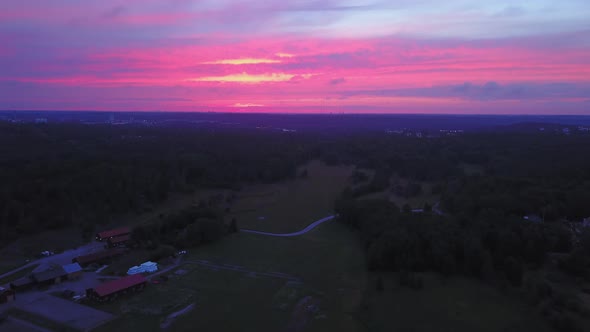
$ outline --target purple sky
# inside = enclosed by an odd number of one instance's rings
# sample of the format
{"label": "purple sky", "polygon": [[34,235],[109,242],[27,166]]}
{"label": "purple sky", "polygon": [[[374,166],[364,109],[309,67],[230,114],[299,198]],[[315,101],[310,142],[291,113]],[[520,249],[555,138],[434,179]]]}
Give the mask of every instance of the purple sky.
{"label": "purple sky", "polygon": [[396,113],[590,114],[590,2],[586,0],[491,1],[431,0],[371,1],[325,1],[143,0],[3,0],[0,5],[0,109],[140,111],[166,110],[171,111],[384,112]]}

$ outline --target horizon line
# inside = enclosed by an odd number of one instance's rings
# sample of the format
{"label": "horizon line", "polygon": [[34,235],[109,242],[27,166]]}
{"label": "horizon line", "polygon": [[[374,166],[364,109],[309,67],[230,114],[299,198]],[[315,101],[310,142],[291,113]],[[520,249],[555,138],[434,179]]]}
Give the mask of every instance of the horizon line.
{"label": "horizon line", "polygon": [[142,110],[122,110],[118,111],[106,110],[86,110],[82,109],[74,110],[52,110],[48,109],[38,110],[20,110],[0,109],[0,113],[11,112],[64,112],[83,113],[87,112],[106,113],[166,113],[199,114],[225,114],[280,115],[326,115],[333,116],[352,115],[356,116],[361,115],[378,115],[382,116],[403,115],[442,116],[504,116],[508,117],[525,116],[542,116],[553,117],[557,116],[574,117],[590,117],[590,114],[566,113],[568,114],[546,113],[515,113],[511,114],[499,113],[439,113],[417,112],[407,113],[359,112],[290,112],[276,111],[272,112],[250,111],[246,112],[224,111],[166,111],[160,110],[156,111]]}

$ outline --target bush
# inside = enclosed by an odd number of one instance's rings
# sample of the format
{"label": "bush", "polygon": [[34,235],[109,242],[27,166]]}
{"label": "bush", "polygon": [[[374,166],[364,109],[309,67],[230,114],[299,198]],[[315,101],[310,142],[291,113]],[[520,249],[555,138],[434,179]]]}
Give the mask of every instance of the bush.
{"label": "bush", "polygon": [[398,276],[399,279],[398,279],[400,286],[407,287],[408,287],[415,290],[421,290],[423,287],[423,281],[421,277],[415,273],[406,271],[401,271]]}
{"label": "bush", "polygon": [[581,328],[571,314],[554,311],[547,316],[550,324],[554,328],[558,331],[563,332],[582,332]]}
{"label": "bush", "polygon": [[528,278],[525,283],[525,288],[527,295],[533,303],[538,303],[552,297],[553,292],[553,288],[550,282],[543,278],[541,279],[532,278]]}
{"label": "bush", "polygon": [[576,276],[584,276],[587,270],[588,259],[586,255],[582,250],[578,249],[569,254],[566,258],[559,260],[559,267],[566,272],[571,275]]}
{"label": "bush", "polygon": [[522,286],[523,270],[522,263],[513,257],[507,257],[504,263],[504,271],[507,278],[513,286]]}
{"label": "bush", "polygon": [[236,218],[232,218],[228,231],[228,233],[237,233],[239,231],[238,228]]}
{"label": "bush", "polygon": [[159,246],[154,250],[150,253],[150,260],[153,261],[157,261],[163,258],[169,257],[174,255],[176,250],[175,249],[175,248],[169,245],[163,245]]}
{"label": "bush", "polygon": [[379,293],[380,292],[384,291],[384,284],[383,280],[381,276],[379,276],[376,281],[376,289]]}
{"label": "bush", "polygon": [[365,182],[369,180],[369,178],[367,174],[358,170],[355,170],[352,175],[352,180],[354,184],[359,184],[357,183]]}
{"label": "bush", "polygon": [[410,214],[412,210],[409,204],[408,205],[407,203],[403,205],[402,208],[403,213]]}

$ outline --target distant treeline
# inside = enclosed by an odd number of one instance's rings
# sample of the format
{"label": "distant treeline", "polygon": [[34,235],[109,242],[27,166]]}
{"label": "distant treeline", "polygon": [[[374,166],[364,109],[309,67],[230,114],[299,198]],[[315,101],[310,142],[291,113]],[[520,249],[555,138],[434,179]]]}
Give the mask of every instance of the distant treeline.
{"label": "distant treeline", "polygon": [[452,214],[459,214],[470,217],[488,213],[492,210],[505,216],[516,216],[535,215],[549,222],[563,218],[577,221],[590,216],[590,168],[590,135],[561,135],[502,132],[471,134],[430,139],[380,134],[352,135],[348,137],[330,140],[321,145],[321,156],[326,162],[334,164],[344,163],[375,170],[376,174],[369,182],[354,189],[352,193],[356,196],[388,189],[396,191],[390,180],[392,174],[414,181],[432,182],[434,194],[442,194],[442,208]]}
{"label": "distant treeline", "polygon": [[[171,193],[189,193],[201,188],[221,188],[238,189],[246,183],[272,182],[297,176],[297,167],[312,159],[321,159],[330,164],[347,164],[375,171],[375,176],[368,179],[357,173],[357,180],[369,180],[353,191],[355,196],[386,190],[397,190],[389,180],[393,174],[415,182],[428,181],[442,195],[441,206],[448,213],[469,218],[492,213],[503,217],[510,216],[522,218],[524,214],[536,214],[548,221],[566,217],[574,220],[590,216],[590,157],[590,140],[588,136],[566,136],[546,134],[492,133],[469,134],[454,137],[422,138],[399,136],[373,132],[348,134],[312,133],[289,133],[250,129],[190,128],[65,124],[14,124],[0,122],[0,216],[0,241],[14,239],[21,235],[74,226],[90,231],[96,225],[110,222],[117,215],[143,211],[165,201]],[[481,170],[480,175],[466,175],[465,165]],[[407,187],[408,195],[419,189]]]}
{"label": "distant treeline", "polygon": [[241,184],[251,182],[271,182],[295,176],[298,165],[313,157],[309,138],[248,130],[238,131],[223,131],[163,128],[74,125],[44,125],[0,123],[0,189],[0,240],[14,239],[20,234],[29,234],[72,226],[86,227],[107,223],[116,215],[149,209],[166,200],[170,193],[188,193],[201,188],[224,188],[239,189]]}

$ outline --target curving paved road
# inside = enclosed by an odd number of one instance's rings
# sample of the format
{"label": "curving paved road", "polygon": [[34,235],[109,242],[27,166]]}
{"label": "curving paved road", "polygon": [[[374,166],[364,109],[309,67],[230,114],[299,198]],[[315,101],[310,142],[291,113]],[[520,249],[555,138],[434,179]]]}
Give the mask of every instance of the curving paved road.
{"label": "curving paved road", "polygon": [[337,215],[332,215],[323,218],[314,222],[303,229],[297,232],[291,233],[272,233],[253,230],[245,229],[240,229],[240,233],[241,232],[256,234],[268,236],[281,237],[291,237],[303,235],[325,222],[334,219]]}

